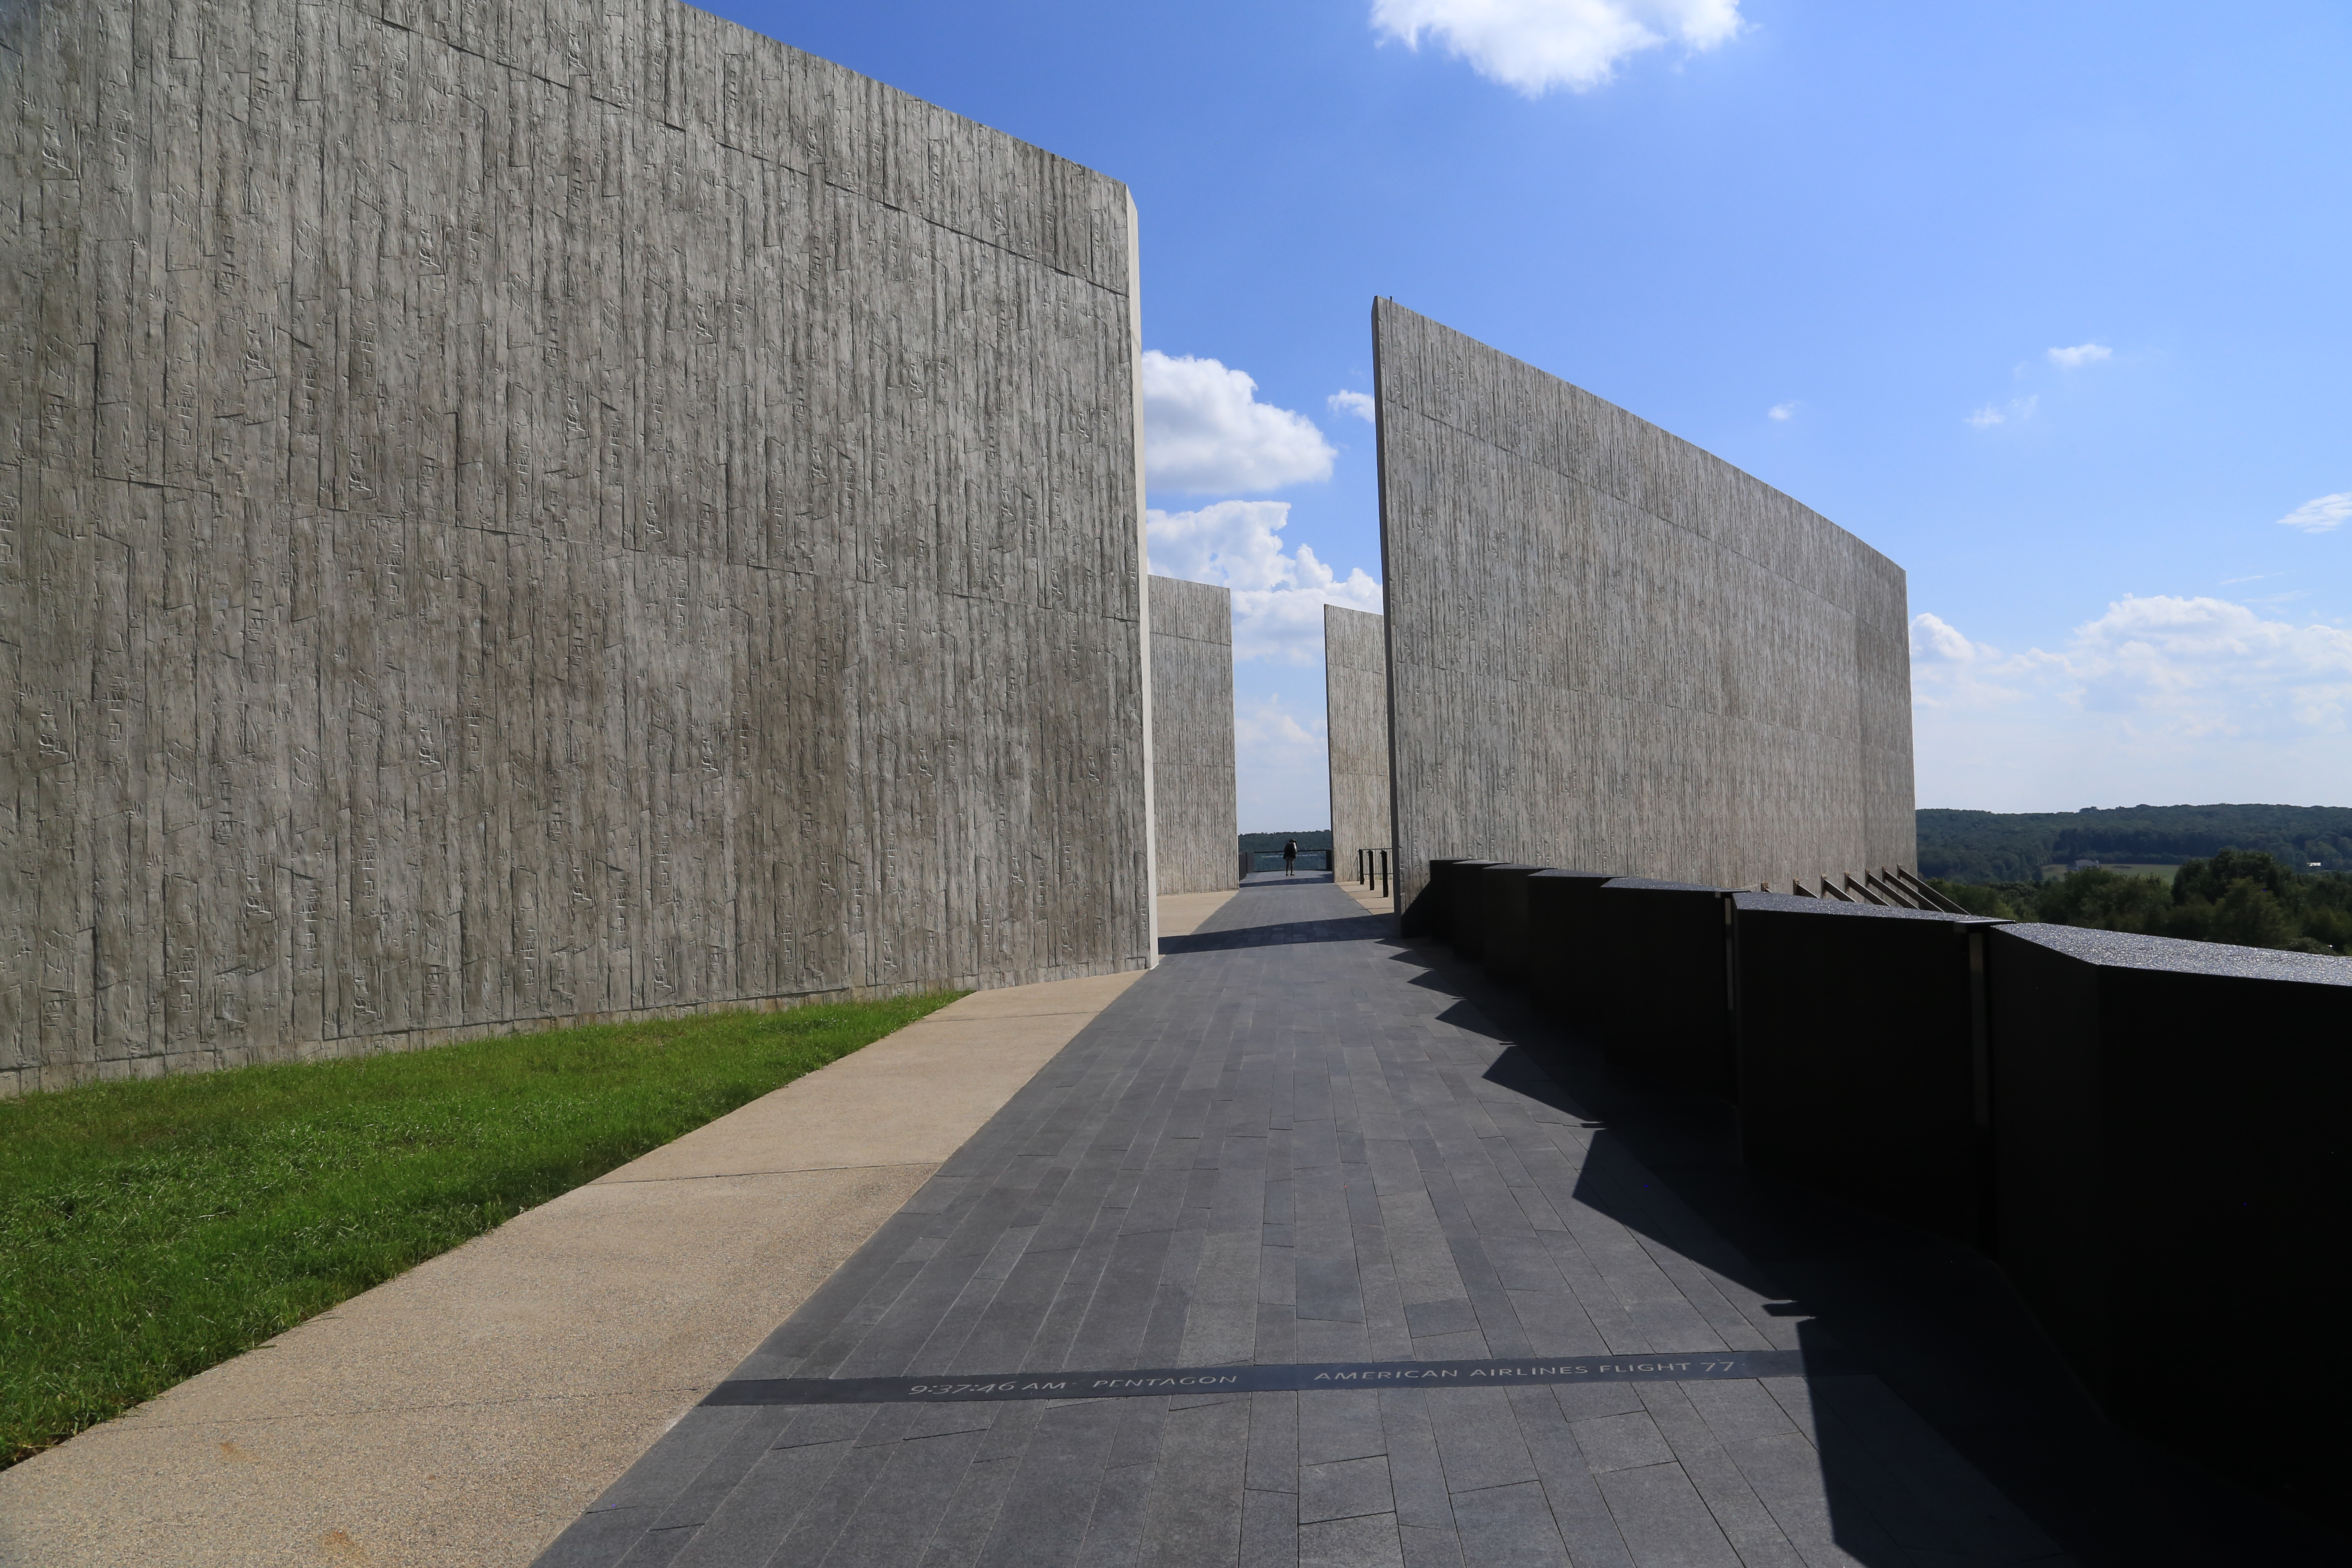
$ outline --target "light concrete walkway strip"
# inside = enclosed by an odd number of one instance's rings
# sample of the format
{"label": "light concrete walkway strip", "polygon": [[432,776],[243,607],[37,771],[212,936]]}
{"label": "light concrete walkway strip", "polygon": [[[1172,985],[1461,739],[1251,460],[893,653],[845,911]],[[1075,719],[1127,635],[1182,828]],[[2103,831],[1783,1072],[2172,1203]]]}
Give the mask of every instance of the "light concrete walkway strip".
{"label": "light concrete walkway strip", "polygon": [[65,1568],[86,1564],[394,1564],[411,1567],[525,1563],[795,1309],[1045,1064],[1138,979],[1139,973],[975,994],[513,1221],[0,1476],[0,1564]]}
{"label": "light concrete walkway strip", "polygon": [[599,1178],[601,1185],[793,1171],[837,1170],[942,1162],[1092,1019],[1138,978],[1137,973],[977,993]]}
{"label": "light concrete walkway strip", "polygon": [[1237,889],[1197,893],[1167,895],[1159,900],[1159,930],[1162,938],[1192,934],[1235,896]]}
{"label": "light concrete walkway strip", "polygon": [[1354,882],[1339,883],[1340,890],[1349,895],[1369,913],[1382,914],[1392,913],[1394,909],[1392,897],[1388,893],[1381,890],[1376,885]]}

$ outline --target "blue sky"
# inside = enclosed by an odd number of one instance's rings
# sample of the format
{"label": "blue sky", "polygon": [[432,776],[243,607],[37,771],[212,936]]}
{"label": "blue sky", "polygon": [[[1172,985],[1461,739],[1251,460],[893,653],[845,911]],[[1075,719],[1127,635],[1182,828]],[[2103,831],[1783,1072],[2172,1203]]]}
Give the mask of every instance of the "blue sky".
{"label": "blue sky", "polygon": [[1322,825],[1320,602],[1377,605],[1378,525],[1370,428],[1336,395],[1370,389],[1369,304],[1381,293],[1620,404],[1790,492],[1895,558],[1910,574],[1919,804],[2015,810],[2215,800],[2352,804],[2352,125],[2345,111],[2352,7],[2328,4],[1871,5],[1805,0],[1264,0],[1113,6],[1034,0],[979,5],[866,0],[861,5],[720,4],[719,13],[1127,181],[1141,211],[1155,566],[1236,584],[1243,829]]}

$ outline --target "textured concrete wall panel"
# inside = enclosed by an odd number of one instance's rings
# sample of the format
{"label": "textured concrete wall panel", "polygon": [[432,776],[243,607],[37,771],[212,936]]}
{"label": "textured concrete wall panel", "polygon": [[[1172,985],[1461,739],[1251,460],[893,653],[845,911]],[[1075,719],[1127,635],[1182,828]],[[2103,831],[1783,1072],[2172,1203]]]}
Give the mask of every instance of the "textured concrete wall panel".
{"label": "textured concrete wall panel", "polygon": [[0,656],[15,711],[0,783],[0,1089],[430,1040],[541,1022],[919,984],[1002,984],[1121,969],[1150,962],[1129,202],[1117,183],[669,0],[480,4],[15,0],[0,15],[10,119],[0,137]]}
{"label": "textured concrete wall panel", "polygon": [[1177,893],[1225,889],[1237,887],[1237,805],[1230,589],[1155,575],[1148,578],[1150,609],[1154,794],[1160,892]]}
{"label": "textured concrete wall panel", "polygon": [[1401,896],[1418,894],[1431,856],[1475,856],[1739,887],[1914,861],[1906,583],[1901,568],[1788,497],[1613,405],[1385,300],[1374,307]]}
{"label": "textured concrete wall panel", "polygon": [[1324,608],[1327,700],[1327,735],[1334,868],[1342,878],[1354,875],[1359,848],[1384,847],[1391,843],[1389,702],[1386,634],[1383,616],[1327,605]]}

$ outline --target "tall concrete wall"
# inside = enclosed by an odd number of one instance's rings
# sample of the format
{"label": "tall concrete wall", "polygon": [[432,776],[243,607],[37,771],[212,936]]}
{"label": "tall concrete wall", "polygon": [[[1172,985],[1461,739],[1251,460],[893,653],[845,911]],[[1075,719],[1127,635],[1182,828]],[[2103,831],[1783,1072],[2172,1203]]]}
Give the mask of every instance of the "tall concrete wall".
{"label": "tall concrete wall", "polygon": [[928,984],[995,985],[1138,967],[1150,959],[1132,205],[1118,183],[671,1],[10,0],[0,15],[8,118],[0,215],[0,648],[14,710],[0,784],[0,1089],[303,1054],[345,1053],[551,1021]]}
{"label": "tall concrete wall", "polygon": [[1383,300],[1373,311],[1401,901],[1420,893],[1430,857],[1472,856],[1738,887],[1915,861],[1906,580],[1903,569],[1819,515],[1710,455],[1580,390]]}
{"label": "tall concrete wall", "polygon": [[1154,795],[1159,891],[1179,893],[1234,889],[1238,885],[1237,821],[1231,595],[1227,588],[1155,575],[1150,577]]}
{"label": "tall concrete wall", "polygon": [[1328,605],[1324,607],[1328,744],[1333,868],[1342,879],[1354,876],[1359,848],[1389,846],[1391,833],[1389,690],[1384,616]]}

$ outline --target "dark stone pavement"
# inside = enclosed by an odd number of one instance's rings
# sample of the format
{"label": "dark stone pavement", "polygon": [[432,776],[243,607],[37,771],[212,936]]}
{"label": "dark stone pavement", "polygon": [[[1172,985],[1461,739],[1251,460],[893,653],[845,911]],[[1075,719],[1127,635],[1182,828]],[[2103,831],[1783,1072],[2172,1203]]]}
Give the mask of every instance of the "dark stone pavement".
{"label": "dark stone pavement", "polygon": [[999,1404],[697,1407],[540,1560],[544,1565],[1413,1564],[1674,1566],[2343,1562],[2342,1550],[2253,1499],[2105,1426],[1983,1258],[1744,1172],[1722,1105],[1611,1080],[1592,1050],[1538,1022],[1433,948],[1402,943],[1322,876],[1259,877],[1076,1038],[742,1367],[739,1377],[834,1377],[1843,1347],[1870,1373],[1753,1381],[1271,1393]]}

